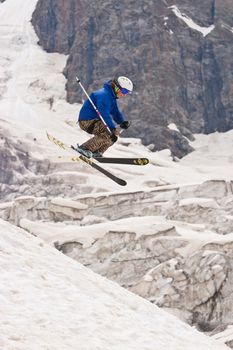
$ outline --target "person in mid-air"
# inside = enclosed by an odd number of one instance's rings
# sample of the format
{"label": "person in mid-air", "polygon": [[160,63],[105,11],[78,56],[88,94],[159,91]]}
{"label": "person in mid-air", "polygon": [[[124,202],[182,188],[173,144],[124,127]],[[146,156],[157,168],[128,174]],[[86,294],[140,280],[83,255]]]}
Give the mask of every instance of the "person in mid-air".
{"label": "person in mid-air", "polygon": [[86,142],[81,145],[77,145],[77,151],[85,156],[89,158],[94,157],[101,157],[105,151],[117,141],[120,132],[114,123],[118,124],[122,129],[126,129],[130,126],[130,122],[126,120],[123,115],[119,110],[117,104],[117,99],[127,95],[133,91],[133,83],[129,78],[122,76],[119,77],[104,83],[103,88],[93,92],[90,96],[90,98],[99,112],[104,121],[102,121],[89,99],[85,101],[79,113],[78,122],[81,129],[94,136]]}

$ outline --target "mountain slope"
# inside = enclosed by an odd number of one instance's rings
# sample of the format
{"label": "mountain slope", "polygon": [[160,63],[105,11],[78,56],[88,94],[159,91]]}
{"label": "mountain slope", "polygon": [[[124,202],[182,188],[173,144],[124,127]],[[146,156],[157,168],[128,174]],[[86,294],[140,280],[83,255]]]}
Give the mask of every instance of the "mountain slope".
{"label": "mountain slope", "polygon": [[[68,56],[57,54],[46,54],[37,44],[38,39],[30,23],[31,15],[38,1],[24,0],[23,5],[13,0],[8,0],[0,4],[0,51],[0,110],[0,182],[1,202],[16,199],[11,203],[1,203],[0,210],[2,217],[18,225],[27,212],[37,220],[63,219],[63,209],[75,216],[77,209],[69,208],[70,199],[84,193],[90,195],[89,203],[106,201],[100,211],[106,206],[105,214],[109,217],[117,196],[122,210],[130,204],[124,189],[120,189],[86,166],[69,162],[58,148],[54,147],[46,138],[46,130],[68,143],[83,142],[88,136],[79,130],[74,120],[80,106],[68,104],[65,100],[65,79],[62,73]],[[83,310],[77,299],[77,288],[99,295],[99,290],[91,287],[93,283],[77,286],[75,277],[67,280],[64,271],[68,269],[64,260],[56,264],[59,254],[53,250],[53,258],[46,249],[38,248],[38,256],[31,244],[30,236],[26,236],[28,245],[17,237],[23,233],[1,221],[2,252],[1,256],[3,269],[1,275],[3,288],[1,303],[2,330],[1,347],[10,349],[42,349],[50,340],[54,344],[65,342],[65,349],[77,342],[75,330],[69,328],[73,320],[80,334],[78,311],[73,305],[73,301]],[[168,150],[155,154],[142,145],[139,139],[123,138],[108,151],[111,156],[136,156],[144,155],[150,158],[151,164],[142,168],[111,166],[112,170],[128,181],[127,192],[133,190],[130,196],[136,200],[138,215],[144,215],[140,202],[144,196],[149,198],[152,191],[158,190],[160,200],[169,199],[156,187],[161,184],[188,183],[200,183],[207,179],[219,177],[232,179],[232,132],[222,135],[217,133],[209,137],[199,136],[193,146],[198,149],[180,162],[173,162]],[[98,347],[98,336],[101,350],[110,340],[114,332],[113,340],[116,345],[119,333],[127,344],[137,346],[132,341],[133,336],[137,341],[138,321],[129,321],[126,314],[122,322],[124,329],[131,322],[136,332],[125,334],[120,326],[104,335],[107,327],[97,329],[95,341]],[[155,342],[161,344],[161,335],[165,339],[163,319],[159,321],[145,307],[151,321],[161,332]],[[54,198],[54,204],[64,202],[56,196],[67,197],[68,206],[54,214],[49,205],[50,200]],[[139,335],[139,345],[147,336],[154,346],[154,338],[147,334],[146,320],[142,330],[146,336]],[[102,314],[99,310],[103,307],[98,305],[98,315],[104,316],[105,321],[100,321],[104,326],[110,309],[108,303]],[[82,301],[89,315],[97,322],[97,316],[84,304],[85,292]],[[177,349],[180,336],[181,328],[174,329],[169,326],[172,336],[178,331]],[[114,323],[118,305],[109,320]],[[33,335],[29,334],[31,320],[33,320]],[[83,333],[80,341],[83,345],[87,340]],[[153,336],[154,328],[149,324],[148,328]],[[193,201],[183,203],[189,208]],[[189,346],[184,338],[180,344]],[[89,334],[87,323],[83,330]],[[79,279],[82,283],[87,278],[86,273],[84,278]],[[175,129],[175,125],[170,125],[171,130]],[[114,291],[107,289],[112,296]],[[72,301],[67,300],[70,293]],[[151,210],[157,210],[149,204]],[[92,294],[86,294],[92,300]],[[41,344],[38,334],[42,336]],[[17,198],[23,194],[25,198]],[[87,319],[82,315],[83,322]],[[106,343],[100,342],[106,338]],[[178,214],[183,215],[182,209]],[[110,304],[114,304],[111,297]],[[72,337],[68,340],[67,334]],[[175,318],[172,323],[177,323]],[[87,348],[89,343],[82,348]],[[63,307],[65,299],[65,311]],[[151,344],[144,348],[150,348]]]}
{"label": "mountain slope", "polygon": [[228,348],[199,333],[169,314],[164,312],[143,299],[132,294],[115,284],[95,274],[42,242],[36,238],[0,219],[0,241],[1,245],[0,268],[1,289],[0,308],[0,345],[4,350],[21,349],[39,350],[44,349],[79,350],[126,350],[153,350],[157,347],[161,350],[169,349],[178,350],[184,349],[191,350],[223,350]]}

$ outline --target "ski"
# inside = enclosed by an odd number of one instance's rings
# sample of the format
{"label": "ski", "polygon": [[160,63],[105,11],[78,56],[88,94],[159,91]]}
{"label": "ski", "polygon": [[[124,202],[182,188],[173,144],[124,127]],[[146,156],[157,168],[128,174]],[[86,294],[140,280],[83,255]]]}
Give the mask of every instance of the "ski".
{"label": "ski", "polygon": [[[126,186],[127,184],[128,183],[124,180],[116,176],[110,172],[94,162],[93,160],[85,157],[86,156],[81,155],[77,157],[80,159],[103,174],[105,175],[112,180],[118,184],[122,186]],[[74,161],[76,161],[76,158],[74,157],[71,159]]]}
{"label": "ski", "polygon": [[105,163],[120,164],[138,165],[143,166],[143,165],[147,165],[149,162],[150,161],[146,158],[124,158],[106,157],[95,157],[94,159],[101,163]]}
{"label": "ski", "polygon": [[[141,165],[139,166],[147,165],[149,162],[150,161],[146,158],[127,158],[109,157],[95,157],[91,159],[98,161],[98,162],[102,163],[121,164],[132,165]],[[79,153],[74,146],[71,146],[71,148],[77,152],[79,155]],[[60,156],[57,158],[64,159],[65,159],[65,157]],[[71,160],[73,159],[69,157],[68,159]]]}
{"label": "ski", "polygon": [[[95,157],[91,158],[101,163],[105,163],[120,164],[139,165],[145,165],[149,163],[149,160],[146,158],[127,158],[109,157]],[[79,154],[80,154],[78,150],[75,146],[71,145],[71,148]]]}
{"label": "ski", "polygon": [[[75,157],[71,157],[71,160],[74,162],[82,161],[89,165],[103,174],[116,183],[122,186],[126,186],[127,184],[128,183],[124,180],[116,176],[110,172],[99,165],[95,163],[96,162],[92,159],[87,158],[84,156],[80,154],[80,155]],[[64,150],[70,151],[73,150],[77,153],[73,147],[67,145],[46,132],[47,136],[47,137],[49,140],[50,141],[59,147]]]}

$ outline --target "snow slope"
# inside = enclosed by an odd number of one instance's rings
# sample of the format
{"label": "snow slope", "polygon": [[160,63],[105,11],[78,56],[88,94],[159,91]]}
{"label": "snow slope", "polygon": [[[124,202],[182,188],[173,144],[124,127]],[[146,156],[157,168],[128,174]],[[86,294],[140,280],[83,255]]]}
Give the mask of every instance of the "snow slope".
{"label": "snow slope", "polygon": [[6,350],[40,350],[44,349],[55,350],[71,349],[90,350],[152,350],[156,349],[165,350],[197,350],[220,350],[227,349],[227,347],[203,335],[164,311],[93,272],[65,256],[24,231],[0,219],[0,244],[1,248],[0,267],[1,292],[0,297],[0,348]]}
{"label": "snow slope", "polygon": [[[0,125],[3,129],[6,136],[13,136],[15,140],[24,141],[27,146],[26,151],[34,158],[43,160],[47,158],[54,162],[58,162],[58,156],[67,154],[48,141],[46,137],[46,130],[56,137],[69,144],[81,143],[87,139],[88,135],[80,130],[76,123],[76,116],[80,108],[79,104],[69,105],[65,99],[65,78],[62,73],[66,60],[66,56],[45,53],[37,44],[38,39],[29,21],[37,0],[24,0],[22,4],[13,0],[9,0],[0,4],[0,90],[1,94],[0,103]],[[150,165],[142,167],[111,165],[104,166],[129,182],[126,190],[150,188],[154,185],[172,183],[199,183],[205,180],[218,177],[229,179],[233,177],[233,161],[231,152],[232,146],[232,130],[224,135],[217,134],[206,136],[198,136],[196,141],[192,145],[197,151],[191,154],[178,163],[173,162],[169,151],[152,152],[141,144],[140,140],[123,138],[108,151],[105,155],[118,156],[144,156],[150,159]],[[94,192],[100,189],[124,191],[125,189],[118,186],[95,171],[82,164],[74,164],[74,172],[78,170],[86,175],[89,187]],[[221,171],[224,166],[225,172]]]}

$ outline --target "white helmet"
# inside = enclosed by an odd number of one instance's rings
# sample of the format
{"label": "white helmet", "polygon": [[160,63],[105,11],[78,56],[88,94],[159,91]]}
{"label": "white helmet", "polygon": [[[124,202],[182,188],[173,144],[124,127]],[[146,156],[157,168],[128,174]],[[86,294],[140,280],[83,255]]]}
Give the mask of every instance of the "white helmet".
{"label": "white helmet", "polygon": [[130,92],[134,91],[133,90],[133,85],[132,81],[128,78],[124,76],[121,76],[116,79],[117,81],[117,82],[121,88],[126,89]]}

